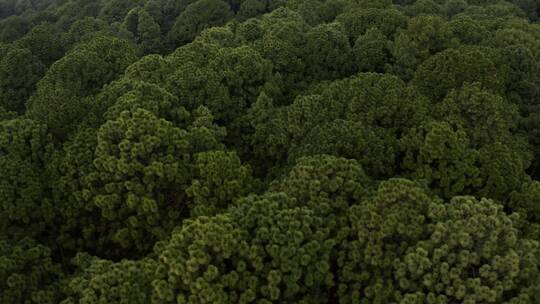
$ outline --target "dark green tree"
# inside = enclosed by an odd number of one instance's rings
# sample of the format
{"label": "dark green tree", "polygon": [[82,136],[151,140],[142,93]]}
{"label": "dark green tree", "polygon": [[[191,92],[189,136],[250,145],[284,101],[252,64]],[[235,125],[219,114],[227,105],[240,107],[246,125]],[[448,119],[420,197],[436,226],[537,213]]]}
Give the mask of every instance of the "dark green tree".
{"label": "dark green tree", "polygon": [[19,113],[25,113],[25,104],[29,97],[35,92],[37,83],[45,73],[46,68],[39,58],[33,55],[31,51],[27,49],[13,48],[4,55],[0,61],[0,105],[6,109],[12,111]]}
{"label": "dark green tree", "polygon": [[330,272],[329,254],[334,242],[329,238],[328,231],[323,228],[323,220],[307,208],[294,208],[294,201],[283,194],[269,194],[261,197],[249,197],[240,201],[229,213],[212,217],[201,217],[188,221],[173,233],[172,238],[160,253],[159,260],[165,269],[154,283],[155,302],[168,303],[249,303],[255,301],[266,303],[289,301],[300,303],[327,303],[327,292],[333,284],[333,278]]}
{"label": "dark green tree", "polygon": [[475,46],[464,46],[457,49],[449,49],[432,56],[419,66],[415,74],[413,83],[419,88],[422,93],[436,100],[442,99],[453,89],[460,88],[465,82],[479,82],[486,88],[496,93],[502,92],[506,79],[506,71],[505,67],[502,63],[500,53],[493,49]]}
{"label": "dark green tree", "polygon": [[61,288],[59,282],[64,276],[61,265],[55,262],[52,257],[52,251],[47,247],[40,244],[29,238],[25,238],[19,241],[9,241],[0,236],[0,288],[2,291],[0,294],[0,303],[27,303],[32,304],[37,303],[49,304],[58,303],[61,299]]}
{"label": "dark green tree", "polygon": [[178,16],[175,23],[168,34],[168,43],[172,49],[192,41],[201,31],[212,26],[220,26],[233,17],[229,4],[221,0],[199,0],[187,6],[185,10]]}
{"label": "dark green tree", "polygon": [[364,34],[371,28],[378,28],[382,33],[388,37],[392,37],[396,33],[398,29],[406,27],[408,18],[398,11],[394,9],[367,8],[359,8],[355,9],[349,10],[338,16],[335,20],[343,25],[350,40],[355,41],[359,36]]}
{"label": "dark green tree", "polygon": [[29,237],[40,240],[55,217],[56,211],[52,203],[47,184],[48,180],[45,168],[53,150],[51,137],[47,133],[46,127],[34,121],[24,118],[17,118],[0,122],[0,190],[0,228],[1,232],[0,236],[18,239]]}
{"label": "dark green tree", "polygon": [[60,31],[52,24],[44,23],[35,27],[21,39],[17,40],[15,44],[20,47],[29,49],[33,56],[37,57],[45,66],[49,66],[64,55],[65,51],[65,44]]}
{"label": "dark green tree", "polygon": [[54,63],[37,85],[37,91],[30,99],[27,106],[30,117],[47,124],[54,135],[60,138],[64,138],[76,129],[81,122],[91,114],[98,116],[102,114],[103,109],[94,104],[92,96],[98,93],[104,85],[121,75],[127,66],[136,60],[137,56],[134,47],[126,41],[108,36],[98,36],[85,43],[79,45],[67,55],[60,60]]}
{"label": "dark green tree", "polygon": [[157,263],[154,259],[148,258],[133,261],[131,260],[123,260],[119,262],[114,262],[97,258],[81,252],[72,260],[77,267],[77,273],[65,283],[68,296],[60,304],[90,303],[99,303],[104,302],[118,304],[127,302],[137,304],[150,303],[152,291],[151,283],[153,279],[157,267]]}

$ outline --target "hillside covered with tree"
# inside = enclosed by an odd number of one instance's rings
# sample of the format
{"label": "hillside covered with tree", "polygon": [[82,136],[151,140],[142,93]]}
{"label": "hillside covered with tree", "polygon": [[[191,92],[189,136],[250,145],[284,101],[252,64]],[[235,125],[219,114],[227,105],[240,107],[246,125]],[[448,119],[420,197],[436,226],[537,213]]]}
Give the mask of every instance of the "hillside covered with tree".
{"label": "hillside covered with tree", "polygon": [[289,303],[312,304],[405,304],[487,303],[540,304],[540,0],[107,0],[0,0],[0,304],[189,304],[256,304]]}

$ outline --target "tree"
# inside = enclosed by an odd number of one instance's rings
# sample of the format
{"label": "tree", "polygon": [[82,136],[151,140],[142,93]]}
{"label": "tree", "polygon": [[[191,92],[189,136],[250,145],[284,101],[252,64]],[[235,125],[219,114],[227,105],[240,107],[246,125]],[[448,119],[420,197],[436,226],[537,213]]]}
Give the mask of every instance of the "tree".
{"label": "tree", "polygon": [[35,91],[36,85],[45,72],[46,68],[40,60],[27,49],[13,48],[4,55],[0,61],[0,105],[7,109],[21,114],[25,112],[25,104],[28,99]]}
{"label": "tree", "polygon": [[118,252],[104,238],[105,223],[100,217],[99,210],[91,203],[91,196],[96,190],[98,177],[94,173],[93,159],[97,143],[97,133],[95,129],[85,128],[78,132],[60,148],[56,150],[47,165],[47,172],[51,180],[50,184],[53,203],[58,210],[54,223],[55,242],[64,254],[74,254],[80,251],[90,252],[101,256],[114,257]]}
{"label": "tree", "polygon": [[257,0],[245,0],[240,4],[240,8],[238,13],[235,15],[242,21],[244,21],[250,18],[252,18],[262,14],[266,12],[266,5],[265,1]]}
{"label": "tree", "polygon": [[328,228],[333,239],[338,243],[344,240],[345,235],[343,230],[349,208],[359,203],[368,196],[371,190],[373,183],[357,160],[327,155],[316,155],[314,156],[300,158],[288,173],[282,180],[274,182],[268,189],[274,192],[284,192],[290,197],[296,199],[298,204],[309,208],[317,215],[325,219],[324,226]]}
{"label": "tree", "polygon": [[195,41],[210,44],[216,45],[220,47],[232,48],[241,46],[234,32],[235,30],[235,25],[231,23],[230,26],[218,27],[212,27],[204,30],[196,37]]}
{"label": "tree", "polygon": [[78,254],[74,259],[74,263],[78,268],[78,273],[69,279],[66,286],[68,297],[60,304],[85,303],[96,303],[103,302],[119,304],[126,302],[137,304],[150,303],[152,291],[151,283],[153,279],[157,263],[154,259],[148,258],[137,260],[123,260],[119,262],[114,262],[97,258],[86,254]]}
{"label": "tree", "polygon": [[317,303],[326,303],[328,286],[332,286],[332,276],[329,272],[329,255],[333,242],[322,227],[323,220],[307,208],[294,208],[294,202],[284,194],[271,194],[261,197],[249,197],[241,201],[229,213],[212,217],[201,217],[188,221],[179,229],[174,232],[171,240],[160,253],[160,260],[165,269],[161,277],[153,282],[156,300],[165,303],[218,303],[248,303],[256,300],[265,302],[286,301]]}
{"label": "tree", "polygon": [[114,120],[121,116],[123,111],[135,111],[138,109],[144,109],[149,111],[157,117],[165,119],[170,122],[175,126],[185,126],[194,120],[191,113],[187,111],[177,98],[161,87],[154,84],[141,81],[135,81],[127,79],[123,79],[113,83],[98,96],[98,100],[108,108],[103,117],[107,120]]}
{"label": "tree", "polygon": [[396,33],[399,28],[405,28],[407,24],[407,17],[395,9],[363,8],[359,8],[350,10],[343,13],[336,17],[336,21],[343,25],[350,40],[354,41],[361,35],[365,34],[366,31],[373,27],[377,28],[386,36],[390,38]]}
{"label": "tree", "polygon": [[161,30],[160,26],[154,19],[151,14],[144,9],[138,7],[129,11],[124,20],[123,25],[127,31],[129,31],[136,43],[141,45],[145,53],[156,53],[160,51],[162,47]]}
{"label": "tree", "polygon": [[[379,178],[392,175],[394,171],[394,153],[397,149],[395,137],[399,137],[407,130],[416,124],[422,123],[428,115],[427,100],[408,88],[400,79],[395,76],[371,73],[361,73],[356,76],[335,82],[323,87],[315,94],[297,97],[292,105],[275,110],[271,106],[260,104],[268,109],[256,108],[257,114],[269,118],[262,121],[254,120],[255,137],[251,139],[253,143],[265,147],[260,151],[272,159],[278,158],[278,163],[304,155],[311,155],[322,153],[345,157],[357,158],[372,177]],[[384,147],[386,153],[382,153],[377,147]]]}
{"label": "tree", "polygon": [[232,13],[228,4],[221,0],[200,0],[187,6],[185,10],[180,15],[171,29],[168,34],[168,42],[171,49],[175,49],[177,47],[192,41],[202,30],[212,26],[221,25],[233,17]]}
{"label": "tree", "polygon": [[53,261],[51,249],[42,245],[29,238],[25,238],[18,241],[7,240],[2,237],[0,237],[0,273],[0,287],[2,291],[0,298],[0,303],[58,303],[61,298],[60,285],[59,283],[63,277],[61,265]]}
{"label": "tree", "polygon": [[[239,24],[238,25],[236,31],[236,35],[240,41],[247,42],[251,42],[255,41],[259,39],[263,36],[263,30],[261,20],[254,18],[245,21]],[[248,1],[250,0],[246,0],[246,2]]]}
{"label": "tree", "polygon": [[191,124],[182,129],[146,110],[138,108],[121,112],[119,117],[107,121],[99,130],[94,165],[99,178],[99,186],[93,197],[94,204],[101,210],[101,214],[108,222],[109,239],[129,250],[144,253],[152,246],[152,241],[164,239],[180,220],[190,215],[185,191],[194,175],[191,160],[195,153],[223,148],[219,141],[222,135],[219,129],[212,125],[211,117],[202,108]]}
{"label": "tree", "polygon": [[273,64],[274,78],[273,80],[276,84],[280,101],[285,103],[289,103],[297,95],[307,87],[307,79],[305,79],[306,62],[304,62],[306,42],[307,25],[299,14],[291,10],[284,8],[279,8],[271,13],[263,16],[261,22],[262,36],[254,45],[256,50],[266,59],[270,60]]}
{"label": "tree", "polygon": [[0,21],[0,42],[10,43],[22,37],[31,29],[31,25],[29,20],[20,16],[14,15]]}
{"label": "tree", "polygon": [[447,204],[436,206],[427,218],[434,222],[430,237],[409,249],[406,255],[395,264],[395,278],[401,289],[397,297],[407,301],[432,301],[436,303],[445,303],[449,301],[461,301],[465,303],[480,302],[534,302],[537,297],[535,293],[538,280],[538,262],[534,255],[538,250],[538,242],[521,237],[516,228],[515,217],[504,213],[502,206],[487,199],[478,201],[469,197],[456,197]]}
{"label": "tree", "polygon": [[110,32],[109,25],[105,21],[91,17],[85,17],[74,22],[70,27],[68,31],[64,33],[64,40],[67,46],[73,46],[77,44],[82,41],[87,40],[89,36],[91,36],[98,32]]}
{"label": "tree", "polygon": [[0,304],[123,304],[130,303],[249,304],[353,304],[540,303],[540,182],[535,180],[540,176],[540,25],[533,22],[540,12],[537,0],[67,0],[0,0]]}
{"label": "tree", "polygon": [[392,302],[413,303],[422,302],[443,303],[461,301],[465,303],[478,301],[495,302],[507,301],[528,303],[535,300],[538,277],[538,262],[534,254],[538,252],[538,242],[522,237],[516,228],[516,216],[504,213],[501,205],[487,199],[477,200],[471,197],[455,197],[446,204],[436,198],[431,198],[420,188],[405,180],[392,180],[380,184],[377,194],[363,204],[352,207],[349,213],[351,236],[342,255],[341,266],[340,303],[350,303],[366,299],[373,302]]}
{"label": "tree", "polygon": [[438,195],[444,198],[450,198],[456,195],[472,195],[500,200],[504,200],[511,192],[518,189],[520,184],[525,181],[525,169],[529,166],[530,156],[517,141],[508,140],[507,145],[496,139],[477,148],[473,148],[469,138],[461,125],[451,125],[445,122],[431,122],[419,128],[413,128],[410,133],[403,137],[400,141],[404,154],[402,163],[402,167],[408,176],[418,180],[422,180]]}
{"label": "tree", "polygon": [[540,10],[538,6],[538,2],[533,0],[516,0],[512,1],[515,5],[519,7],[527,14],[528,18],[532,21],[537,21],[539,16],[538,11]]}
{"label": "tree", "polygon": [[537,76],[540,70],[540,66],[536,61],[536,57],[533,53],[527,46],[520,44],[506,46],[503,50],[503,61],[508,67],[508,73],[506,90],[508,98],[518,104],[526,112],[527,104],[534,104],[537,98],[539,83],[540,85],[540,77]]}
{"label": "tree", "polygon": [[325,5],[323,1],[314,0],[304,1],[293,0],[291,1],[286,1],[285,7],[293,10],[299,13],[306,22],[308,24],[315,27],[322,24],[326,21],[331,22],[333,19],[324,20],[328,16],[325,16]]}
{"label": "tree", "polygon": [[418,67],[413,82],[419,89],[425,95],[436,100],[440,100],[446,96],[452,89],[460,88],[465,82],[479,82],[486,88],[496,93],[501,92],[506,80],[506,75],[504,67],[500,61],[500,54],[495,50],[488,48],[473,46],[464,46],[457,49],[448,49],[431,57]]}
{"label": "tree", "polygon": [[386,36],[381,31],[376,28],[371,28],[363,35],[359,36],[354,45],[352,52],[357,70],[361,72],[376,72],[380,73],[384,72],[386,66],[390,60],[390,42]]}
{"label": "tree", "polygon": [[464,127],[464,129],[471,141],[471,146],[477,148],[496,141],[509,142],[514,135],[519,117],[516,105],[510,103],[500,96],[485,90],[480,83],[465,83],[462,88],[451,91],[443,101],[436,106],[437,117],[450,123],[458,124]]}
{"label": "tree", "polygon": [[411,5],[407,7],[405,11],[409,16],[432,15],[444,15],[443,6],[436,2],[432,0],[420,0],[415,2]]}
{"label": "tree", "polygon": [[523,221],[522,228],[524,231],[524,235],[535,240],[540,240],[540,204],[538,200],[540,193],[540,183],[536,181],[529,181],[527,182],[523,182],[520,189],[516,190],[509,195],[507,206],[511,207],[513,212],[519,212]]}
{"label": "tree", "polygon": [[354,205],[347,211],[348,225],[349,232],[347,241],[341,243],[338,253],[338,293],[339,303],[357,303],[363,300],[375,303],[388,303],[401,300],[394,295],[399,290],[400,282],[393,279],[396,274],[393,265],[404,257],[409,249],[420,241],[429,238],[429,226],[427,216],[431,206],[438,203],[437,199],[433,199],[420,187],[411,181],[402,179],[391,179],[380,184],[373,196],[359,204]]}
{"label": "tree", "polygon": [[0,106],[0,121],[13,119],[17,117],[17,113],[12,111],[9,111],[4,108]]}
{"label": "tree", "polygon": [[12,15],[15,15],[17,12],[14,3],[12,3],[12,1],[4,1],[0,2],[0,19],[4,19]]}
{"label": "tree", "polygon": [[485,197],[492,198],[499,201],[503,201],[507,199],[510,193],[519,189],[526,180],[525,170],[530,166],[530,156],[528,151],[520,151],[518,147],[506,145],[499,142],[496,142],[485,146],[479,150],[479,161],[480,175],[482,179],[482,184],[475,195],[478,197]]}
{"label": "tree", "polygon": [[485,27],[484,27],[478,22],[470,17],[466,15],[456,15],[450,20],[448,25],[450,28],[454,36],[458,38],[462,44],[467,44],[474,45],[478,44],[485,39],[488,33]]}
{"label": "tree", "polygon": [[191,184],[186,190],[187,195],[194,201],[189,205],[191,217],[195,217],[201,215],[207,216],[216,214],[225,210],[237,200],[252,193],[256,189],[257,183],[253,178],[249,166],[243,166],[235,152],[213,151],[199,153],[195,155],[194,174]]}
{"label": "tree", "polygon": [[387,138],[383,138],[377,131],[361,122],[347,120],[337,119],[332,121],[322,123],[314,127],[306,133],[304,138],[291,142],[288,152],[288,161],[291,163],[303,156],[312,156],[324,154],[348,158],[357,160],[372,177],[380,177],[394,169],[394,147],[388,142]]}
{"label": "tree", "polygon": [[227,91],[228,96],[221,98],[217,98],[207,99],[207,106],[211,109],[212,113],[220,113],[216,117],[221,124],[231,129],[231,135],[236,136],[235,129],[236,117],[241,117],[255,100],[271,78],[272,70],[272,65],[270,61],[265,59],[254,49],[248,46],[243,46],[236,48],[221,48],[215,55],[215,57],[209,59],[210,79],[212,74],[215,75],[216,84],[221,84]]}
{"label": "tree", "polygon": [[52,133],[59,138],[65,138],[91,113],[100,116],[102,109],[94,105],[91,96],[97,94],[103,85],[113,80],[123,73],[126,67],[136,60],[137,56],[134,47],[126,41],[116,38],[104,36],[98,36],[88,42],[78,45],[75,49],[58,61],[54,63],[37,85],[37,93],[30,98],[27,106],[30,117],[47,124],[50,128]]}
{"label": "tree", "polygon": [[140,43],[145,53],[156,53],[160,52],[162,48],[161,35],[161,30],[159,25],[149,13],[142,9],[138,17],[138,26],[137,31],[140,37]]}
{"label": "tree", "polygon": [[319,80],[337,79],[347,75],[352,69],[350,65],[351,49],[348,39],[343,30],[339,24],[323,24],[309,30],[306,36],[306,44],[305,48],[306,56],[305,60],[306,64],[306,77]]}
{"label": "tree", "polygon": [[177,96],[188,110],[193,110],[200,106],[205,106],[209,108],[212,113],[216,113],[216,120],[222,122],[226,121],[225,117],[230,117],[233,113],[229,112],[229,107],[233,106],[233,109],[242,109],[242,100],[231,100],[227,86],[221,82],[222,77],[214,70],[207,67],[201,67],[193,63],[189,62],[175,69],[173,73],[168,75],[167,87],[173,95]]}
{"label": "tree", "polygon": [[[417,125],[426,120],[428,109],[428,101],[412,88],[408,87],[402,80],[395,76],[387,74],[365,73],[361,73],[350,78],[336,81],[323,90],[322,95],[325,99],[335,101],[336,104],[341,104],[344,108],[337,110],[339,114],[349,120],[362,121],[367,125],[386,130],[398,136],[411,127]],[[325,108],[331,108],[326,105]]]}
{"label": "tree", "polygon": [[395,39],[392,48],[392,54],[394,58],[394,64],[389,69],[391,72],[396,73],[405,80],[410,80],[415,71],[419,65],[431,56],[446,49],[456,46],[457,42],[447,22],[439,16],[427,16],[421,15],[409,20],[407,28],[401,31]]}
{"label": "tree", "polygon": [[125,72],[124,79],[131,79],[139,81],[143,81],[157,85],[162,85],[167,82],[168,75],[172,73],[172,65],[164,58],[160,55],[147,55],[127,67]]}
{"label": "tree", "polygon": [[479,168],[475,166],[478,155],[477,151],[469,147],[469,139],[461,127],[456,130],[449,124],[442,122],[432,122],[418,128],[414,128],[400,140],[401,148],[404,154],[401,166],[405,172],[410,172],[410,176],[417,180],[424,180],[435,193],[444,198],[448,198],[461,194],[470,194],[474,188],[479,187],[481,182]]}
{"label": "tree", "polygon": [[47,176],[45,168],[53,149],[51,137],[47,133],[46,127],[26,118],[17,118],[0,122],[0,189],[0,217],[1,237],[8,237],[15,240],[30,237],[39,240],[47,230],[47,225],[51,224],[57,211],[53,208],[47,185]]}
{"label": "tree", "polygon": [[45,66],[49,66],[64,55],[65,49],[64,41],[62,40],[62,36],[58,29],[52,25],[47,23],[43,23],[35,27],[21,39],[17,40],[15,44],[22,48],[26,48],[30,50],[33,56],[36,56]]}
{"label": "tree", "polygon": [[116,0],[105,2],[99,14],[100,18],[104,19],[109,23],[115,22],[123,20],[124,16],[133,8],[138,4],[138,0]]}
{"label": "tree", "polygon": [[443,18],[436,16],[419,16],[409,20],[408,26],[404,31],[417,45],[420,51],[420,57],[422,61],[426,59],[430,56],[456,45],[455,39],[448,23]]}

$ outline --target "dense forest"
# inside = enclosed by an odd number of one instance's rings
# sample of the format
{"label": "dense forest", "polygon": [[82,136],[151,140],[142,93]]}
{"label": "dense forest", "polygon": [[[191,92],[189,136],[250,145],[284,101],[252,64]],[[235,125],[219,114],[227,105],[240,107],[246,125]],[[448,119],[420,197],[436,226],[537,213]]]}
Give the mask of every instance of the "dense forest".
{"label": "dense forest", "polygon": [[157,303],[216,304],[326,303],[353,304],[540,303],[540,0],[181,0],[0,0],[0,304],[136,304]]}

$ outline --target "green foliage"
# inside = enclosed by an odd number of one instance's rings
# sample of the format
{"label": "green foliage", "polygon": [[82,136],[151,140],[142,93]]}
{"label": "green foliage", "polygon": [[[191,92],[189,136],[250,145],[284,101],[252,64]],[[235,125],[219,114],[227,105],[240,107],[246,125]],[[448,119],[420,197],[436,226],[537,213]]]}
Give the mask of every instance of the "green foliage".
{"label": "green foliage", "polygon": [[465,82],[479,82],[485,87],[495,92],[500,92],[503,87],[506,80],[506,72],[503,65],[500,62],[500,57],[495,50],[481,47],[467,47],[456,49],[449,49],[435,55],[426,60],[417,70],[413,81],[419,88],[423,94],[437,100],[444,98],[452,89],[460,88]]}
{"label": "green foliage", "polygon": [[68,45],[72,46],[77,44],[83,40],[87,39],[91,35],[97,32],[106,32],[109,28],[108,24],[105,21],[91,17],[88,17],[78,20],[72,24],[68,31],[64,35],[64,40]]}
{"label": "green foliage", "polygon": [[[392,136],[400,136],[405,130],[425,120],[427,109],[427,101],[409,88],[395,76],[370,73],[363,73],[351,78],[337,81],[325,87],[316,95],[299,96],[292,105],[280,109],[278,114],[271,114],[272,119],[255,125],[254,144],[267,146],[263,151],[275,157],[285,153],[291,161],[302,155],[329,154],[358,159],[371,176],[385,176],[392,175],[394,163],[393,154],[397,150],[396,143],[391,140]],[[385,146],[385,151],[379,150]]]}
{"label": "green foliage", "polygon": [[150,13],[143,9],[137,8],[131,10],[126,16],[124,22],[124,26],[134,37],[135,42],[141,46],[145,53],[155,53],[161,51],[162,47],[163,47],[161,39],[161,29],[159,24],[154,19]]}
{"label": "green foliage", "polygon": [[540,183],[536,181],[531,181],[527,182],[522,182],[521,188],[511,193],[508,204],[513,210],[515,210],[521,214],[524,220],[522,229],[524,230],[526,235],[535,240],[540,240],[540,226],[539,222],[540,214],[540,204],[538,200],[540,197]]}
{"label": "green foliage", "polygon": [[[163,118],[170,122],[173,122],[176,126],[184,125],[190,120],[190,114],[181,104],[177,97],[176,97],[161,87],[155,84],[142,81],[134,81],[130,79],[122,79],[111,84],[100,93],[97,97],[98,103],[108,110],[104,113],[104,118],[109,121],[114,120],[121,116],[122,112],[127,111],[133,112],[139,109],[144,109],[150,112],[158,118]],[[134,69],[129,69],[128,72],[130,76],[135,74]],[[129,67],[137,68],[136,64]],[[149,76],[147,79],[152,80]]]}
{"label": "green foliage", "polygon": [[446,122],[431,122],[421,127],[414,128],[400,140],[402,150],[404,154],[402,168],[408,176],[426,182],[433,191],[444,198],[448,198],[461,194],[472,194],[482,197],[487,197],[504,200],[511,191],[517,190],[525,179],[525,170],[528,166],[528,155],[521,152],[519,143],[511,142],[504,144],[497,140],[476,148],[461,126],[454,127]]}
{"label": "green foliage", "polygon": [[113,0],[104,2],[104,6],[102,7],[99,15],[103,19],[109,23],[116,21],[121,21],[131,8],[135,7],[139,1],[135,0]]}
{"label": "green foliage", "polygon": [[60,138],[64,138],[76,129],[81,122],[88,114],[97,110],[96,116],[100,116],[99,110],[93,104],[92,96],[98,93],[102,86],[113,80],[123,72],[127,66],[136,60],[136,52],[132,45],[123,40],[105,36],[98,36],[87,42],[79,45],[60,60],[54,63],[37,85],[37,93],[30,98],[27,109],[29,116],[48,125],[54,135]]}
{"label": "green foliage", "polygon": [[151,284],[157,264],[153,259],[143,259],[135,261],[127,260],[123,260],[119,262],[114,262],[93,257],[86,254],[78,254],[74,259],[74,263],[78,269],[77,274],[65,284],[68,296],[61,304],[84,303],[128,303],[141,304],[150,302],[151,288]]}
{"label": "green foliage", "polygon": [[5,109],[22,113],[25,111],[25,104],[28,98],[34,93],[37,83],[44,73],[46,69],[42,62],[27,49],[18,49],[14,48],[5,54],[0,61],[0,103]]}
{"label": "green foliage", "polygon": [[46,173],[44,169],[52,151],[51,139],[45,127],[31,120],[22,118],[17,118],[0,122],[0,190],[0,225],[2,233],[0,236],[17,237],[29,236],[33,238],[37,237],[47,229],[47,224],[53,220],[56,211],[51,203],[47,198]]}
{"label": "green foliage", "polygon": [[115,0],[0,0],[0,304],[223,303],[381,304],[386,303],[540,303],[540,130],[540,47],[539,2],[535,0]]}
{"label": "green foliage", "polygon": [[438,202],[428,196],[424,190],[411,181],[400,179],[391,179],[380,184],[375,194],[371,198],[353,206],[347,211],[348,225],[343,226],[349,229],[348,240],[340,245],[337,262],[339,267],[338,295],[341,303],[388,303],[398,300],[394,295],[399,289],[399,282],[393,278],[397,275],[394,268],[394,263],[405,256],[408,249],[420,241],[429,237],[429,225],[427,217],[431,205]]}
{"label": "green foliage", "polygon": [[411,172],[414,179],[425,180],[431,189],[440,195],[446,198],[451,197],[459,193],[467,194],[471,192],[471,188],[478,187],[480,182],[479,175],[479,170],[475,165],[478,152],[469,148],[469,139],[462,128],[455,129],[447,123],[433,122],[418,128],[414,128],[405,136],[401,139],[400,143],[405,155],[403,159],[402,168],[406,171]]}
{"label": "green foliage", "polygon": [[271,186],[272,191],[285,193],[289,196],[296,199],[301,206],[306,206],[325,219],[324,226],[328,228],[337,243],[341,242],[345,238],[344,229],[347,213],[350,207],[357,204],[367,196],[372,186],[372,182],[357,161],[328,155],[319,155],[310,157],[304,157],[299,160],[284,179]]}
{"label": "green foliage", "polygon": [[462,44],[469,44],[471,45],[478,44],[485,38],[488,33],[486,29],[481,24],[470,17],[466,15],[457,15],[450,20],[449,26],[454,36],[458,38]]}
{"label": "green foliage", "polygon": [[350,61],[351,48],[347,38],[339,24],[323,24],[313,28],[307,33],[305,51],[307,55],[305,59],[307,69],[305,72],[307,77],[313,77],[320,80],[336,79],[346,75],[351,70]]}
{"label": "green foliage", "polygon": [[419,16],[410,20],[407,29],[403,31],[413,40],[420,52],[419,56],[423,60],[432,55],[451,47],[456,44],[453,40],[454,36],[448,23],[443,19],[437,16]]}
{"label": "green foliage", "polygon": [[51,257],[51,249],[36,242],[29,238],[25,238],[19,241],[11,241],[0,238],[0,288],[2,291],[0,294],[0,303],[18,303],[31,304],[36,303],[49,304],[58,303],[60,299],[60,288],[58,282],[63,276],[62,270],[59,264],[54,262]]}
{"label": "green foliage", "polygon": [[250,168],[242,165],[240,160],[234,152],[213,151],[211,152],[203,152],[195,155],[195,177],[192,181],[190,186],[185,190],[188,196],[192,198],[193,202],[190,206],[190,211],[191,217],[203,215],[213,215],[224,210],[236,200],[253,192],[256,188],[256,182],[252,177]]}
{"label": "green foliage", "polygon": [[333,241],[329,238],[327,230],[322,227],[323,220],[307,208],[293,208],[294,202],[283,194],[273,194],[261,197],[249,197],[239,202],[229,214],[212,217],[201,217],[189,221],[180,229],[174,232],[169,243],[165,246],[159,257],[159,261],[164,267],[160,278],[154,281],[155,302],[168,303],[249,303],[255,301],[266,303],[289,301],[300,303],[325,303],[325,293],[332,284],[332,275],[328,272],[330,265],[328,260]]}
{"label": "green foliage", "polygon": [[149,247],[148,239],[164,239],[177,222],[188,213],[185,190],[193,176],[192,159],[195,153],[222,148],[219,140],[222,135],[220,130],[212,124],[210,115],[201,108],[190,127],[182,129],[146,110],[139,108],[132,111],[123,111],[117,118],[109,120],[99,129],[94,164],[97,171],[99,187],[93,201],[100,210],[102,215],[111,225],[109,230],[111,240],[118,243],[125,248],[133,247],[142,252]]}
{"label": "green foliage", "polygon": [[522,238],[515,226],[515,216],[503,213],[501,205],[486,199],[478,201],[469,197],[456,197],[445,205],[433,206],[427,218],[434,223],[431,229],[430,237],[410,248],[405,256],[395,263],[395,279],[399,284],[400,290],[397,296],[405,302],[432,301],[439,303],[458,301],[465,303],[484,302],[533,303],[535,297],[534,290],[538,281],[538,262],[534,254],[538,251],[538,242]]}
{"label": "green foliage", "polygon": [[168,34],[168,43],[172,46],[176,47],[187,43],[193,40],[198,33],[207,28],[212,26],[221,25],[228,21],[232,16],[229,5],[225,2],[221,0],[199,0],[187,6],[185,10],[178,16],[175,23]]}
{"label": "green foliage", "polygon": [[13,119],[17,117],[17,113],[12,111],[9,111],[4,108],[0,106],[0,121],[4,120],[8,120]]}
{"label": "green foliage", "polygon": [[29,49],[33,55],[37,57],[44,65],[48,66],[63,56],[65,51],[64,46],[64,42],[60,33],[57,28],[50,24],[44,23],[35,27],[27,34],[16,42],[15,44],[23,48]]}
{"label": "green foliage", "polygon": [[117,257],[119,250],[115,246],[111,246],[111,241],[106,238],[107,223],[101,217],[99,210],[92,202],[92,197],[97,191],[99,177],[96,173],[93,164],[97,142],[97,132],[93,129],[85,128],[76,133],[70,140],[65,143],[62,148],[57,150],[47,165],[48,172],[52,178],[51,187],[53,201],[58,211],[54,220],[55,224],[55,240],[61,247],[64,253],[76,253],[80,251],[86,251],[103,256]]}
{"label": "green foliage", "polygon": [[218,83],[223,84],[228,90],[228,94],[231,98],[230,103],[224,103],[222,99],[214,99],[212,103],[207,104],[213,113],[217,114],[219,119],[223,121],[231,121],[236,114],[244,112],[247,107],[258,97],[264,85],[270,77],[272,70],[271,63],[263,58],[257,51],[252,48],[247,46],[235,48],[223,48],[218,51],[209,63],[210,68],[216,73]]}
{"label": "green foliage", "polygon": [[472,147],[479,147],[497,141],[508,141],[512,131],[516,130],[517,126],[518,116],[517,107],[513,104],[509,103],[500,96],[492,93],[483,89],[481,84],[477,83],[471,84],[466,83],[461,89],[451,91],[443,101],[436,106],[438,119],[462,126],[470,139]]}
{"label": "green foliage", "polygon": [[239,11],[236,16],[241,20],[246,20],[250,18],[255,17],[265,12],[266,12],[266,5],[265,1],[257,0],[246,0],[241,3]]}
{"label": "green foliage", "polygon": [[389,62],[390,52],[390,42],[382,32],[376,28],[370,28],[365,34],[358,37],[353,46],[352,52],[357,70],[363,72],[383,72],[387,63]]}
{"label": "green foliage", "polygon": [[395,34],[398,29],[406,27],[407,21],[407,17],[395,9],[365,8],[358,8],[353,10],[347,11],[337,17],[336,20],[344,26],[347,34],[352,41],[355,41],[359,36],[364,34],[371,28],[378,28],[385,36],[390,37]]}
{"label": "green foliage", "polygon": [[0,20],[0,42],[6,42],[10,43],[24,36],[31,28],[31,24],[29,20],[20,16],[12,15],[5,19]]}
{"label": "green foliage", "polygon": [[143,57],[139,60],[128,66],[125,72],[125,78],[130,79],[138,80],[158,85],[163,84],[166,80],[168,74],[172,72],[171,66],[162,56],[158,55],[148,55]]}
{"label": "green foliage", "polygon": [[[398,301],[402,303],[418,303],[422,302],[443,303],[458,301],[472,303],[480,301],[489,302],[532,303],[535,298],[534,290],[538,281],[537,262],[538,242],[521,237],[515,225],[516,216],[504,214],[501,205],[486,199],[478,201],[470,197],[457,197],[445,204],[438,200],[428,197],[422,190],[406,180],[395,180],[381,184],[374,198],[359,206],[352,207],[350,212],[351,238],[343,253],[340,291],[345,297],[343,303],[356,303],[362,298],[377,303]],[[384,241],[394,240],[391,244]]]}

